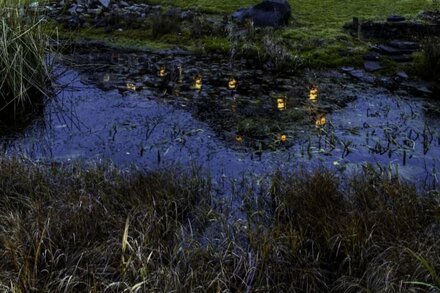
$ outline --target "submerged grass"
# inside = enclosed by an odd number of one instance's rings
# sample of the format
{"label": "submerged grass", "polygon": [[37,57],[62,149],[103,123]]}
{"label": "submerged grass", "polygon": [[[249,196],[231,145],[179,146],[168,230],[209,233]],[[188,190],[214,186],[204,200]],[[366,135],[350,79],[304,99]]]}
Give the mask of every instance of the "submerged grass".
{"label": "submerged grass", "polygon": [[50,83],[50,65],[46,62],[48,39],[46,35],[42,30],[42,26],[43,18],[40,18],[38,13],[30,11],[24,7],[24,2],[7,0],[0,0],[0,30],[1,34],[0,41],[0,112],[3,116],[1,117],[20,114],[28,108],[38,102],[41,102],[42,97],[47,94]]}
{"label": "submerged grass", "polygon": [[90,168],[35,165],[17,160],[0,159],[0,172],[0,287],[5,290],[16,292],[101,292],[192,291],[303,292],[350,292],[369,291],[373,292],[434,291],[439,288],[440,256],[439,230],[440,206],[438,193],[419,194],[413,187],[367,172],[353,179],[341,180],[326,172],[307,173],[301,172],[290,175],[275,174],[270,188],[259,191],[245,190],[243,200],[247,221],[227,219],[223,208],[214,198],[209,179],[200,176],[198,171],[188,175],[175,171],[162,171],[147,173],[133,171],[127,174],[109,166]]}

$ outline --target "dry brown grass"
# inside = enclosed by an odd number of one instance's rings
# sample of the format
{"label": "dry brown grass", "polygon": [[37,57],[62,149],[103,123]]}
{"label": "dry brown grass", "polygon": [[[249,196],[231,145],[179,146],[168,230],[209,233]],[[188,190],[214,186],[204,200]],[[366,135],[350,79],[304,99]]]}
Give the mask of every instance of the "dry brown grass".
{"label": "dry brown grass", "polygon": [[364,291],[379,292],[436,291],[439,287],[440,256],[439,233],[440,210],[438,193],[420,194],[413,187],[366,173],[344,182],[326,172],[274,175],[272,186],[257,193],[247,190],[245,210],[249,219],[230,223],[215,199],[209,180],[194,172],[188,175],[170,170],[145,174],[137,171],[122,173],[109,165],[87,168],[76,166],[67,167],[34,165],[16,160],[2,159],[0,165],[0,286],[4,291],[20,292],[104,292],[173,292],[221,292],[225,291],[240,292],[355,292]]}

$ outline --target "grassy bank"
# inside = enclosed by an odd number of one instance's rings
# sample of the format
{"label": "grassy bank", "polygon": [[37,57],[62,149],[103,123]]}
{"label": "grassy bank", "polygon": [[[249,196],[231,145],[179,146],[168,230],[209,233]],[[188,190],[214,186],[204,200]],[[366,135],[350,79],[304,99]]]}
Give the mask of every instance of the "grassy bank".
{"label": "grassy bank", "polygon": [[212,191],[209,180],[195,173],[184,175],[177,171],[164,171],[146,174],[135,172],[128,176],[109,166],[90,168],[33,165],[3,158],[0,165],[0,286],[3,290],[17,292],[100,292],[105,290],[113,292],[177,291],[181,292],[232,291],[272,292],[313,291],[357,292],[434,291],[440,287],[440,247],[439,238],[440,209],[438,193],[420,194],[413,187],[386,179],[371,171],[343,182],[326,172],[285,175],[275,174],[270,188],[256,192],[246,191],[242,193],[243,209],[248,219],[231,223],[224,212],[224,207]]}
{"label": "grassy bank", "polygon": [[[305,61],[305,65],[312,67],[332,67],[350,64],[360,64],[362,55],[367,51],[367,43],[348,36],[342,29],[343,24],[350,21],[355,16],[363,19],[384,20],[387,16],[395,14],[403,15],[409,18],[414,18],[422,11],[434,7],[431,0],[412,0],[404,1],[398,0],[386,1],[382,0],[378,1],[372,0],[365,1],[357,0],[352,1],[318,0],[307,1],[291,0],[293,19],[289,26],[276,32],[275,37],[281,39],[292,54],[301,56]],[[190,28],[184,28],[177,33],[171,32],[154,38],[148,26],[140,29],[121,32],[105,33],[105,30],[81,29],[77,32],[79,37],[103,40],[125,46],[145,47],[155,49],[177,46],[197,51],[204,50],[211,52],[218,52],[227,53],[231,45],[225,35],[207,34],[200,36],[193,34]],[[186,1],[152,0],[145,3],[162,5],[164,11],[171,7],[177,6],[186,9],[190,9],[208,14],[206,18],[219,19],[239,8],[249,6],[259,2],[246,0],[240,1]],[[209,26],[207,22],[201,22],[196,25],[200,27]],[[254,51],[248,55],[256,55]]]}

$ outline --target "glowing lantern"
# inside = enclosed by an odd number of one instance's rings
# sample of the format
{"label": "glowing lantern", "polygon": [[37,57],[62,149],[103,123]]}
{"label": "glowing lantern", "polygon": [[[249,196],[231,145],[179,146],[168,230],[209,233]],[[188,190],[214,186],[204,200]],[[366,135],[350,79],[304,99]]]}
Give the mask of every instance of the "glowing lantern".
{"label": "glowing lantern", "polygon": [[160,66],[159,71],[159,75],[160,77],[164,77],[166,74],[166,70],[165,66]]}
{"label": "glowing lantern", "polygon": [[136,91],[136,89],[137,89],[135,84],[131,83],[127,83],[127,89],[134,91]]}
{"label": "glowing lantern", "polygon": [[309,92],[309,100],[314,101],[316,101],[318,97],[319,91],[317,87],[315,86],[311,86]]}
{"label": "glowing lantern", "polygon": [[202,88],[202,76],[198,75],[194,77],[194,88],[197,90],[201,90]]}
{"label": "glowing lantern", "polygon": [[243,141],[243,137],[239,135],[235,135],[237,136],[235,138],[236,142],[241,143]]}
{"label": "glowing lantern", "polygon": [[281,142],[286,142],[287,140],[287,135],[285,134],[281,134],[279,139],[280,139]]}
{"label": "glowing lantern", "polygon": [[103,82],[109,82],[110,80],[110,74],[106,73],[103,78]]}
{"label": "glowing lantern", "polygon": [[230,77],[228,83],[228,88],[231,90],[235,90],[237,86],[237,81],[234,77]]}
{"label": "glowing lantern", "polygon": [[286,110],[286,97],[282,96],[283,97],[278,97],[277,100],[277,108],[279,111],[283,111]]}
{"label": "glowing lantern", "polygon": [[325,116],[318,116],[318,117],[315,122],[315,126],[319,128],[320,127],[324,126],[326,124],[326,120]]}

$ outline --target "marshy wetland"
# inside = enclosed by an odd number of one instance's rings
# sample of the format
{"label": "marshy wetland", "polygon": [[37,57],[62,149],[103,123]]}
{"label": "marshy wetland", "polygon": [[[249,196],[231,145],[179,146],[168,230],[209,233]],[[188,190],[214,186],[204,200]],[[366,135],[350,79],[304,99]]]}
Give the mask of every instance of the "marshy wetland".
{"label": "marshy wetland", "polygon": [[58,291],[73,292],[243,292],[438,292],[440,285],[440,200],[439,196],[440,138],[440,65],[440,14],[437,1],[351,1],[343,5],[338,1],[251,1],[173,1],[89,1],[77,0],[40,3],[2,2],[3,54],[0,148],[0,289],[6,292]]}

